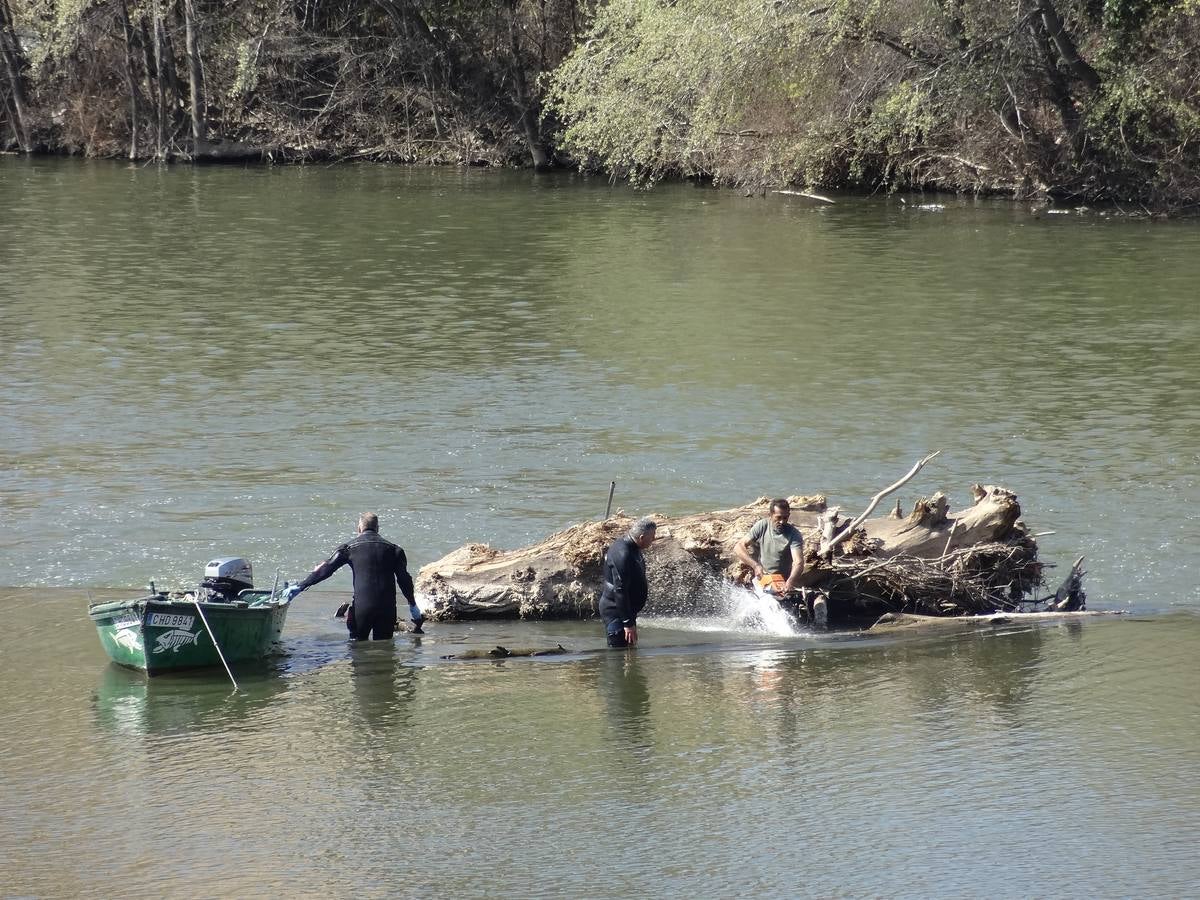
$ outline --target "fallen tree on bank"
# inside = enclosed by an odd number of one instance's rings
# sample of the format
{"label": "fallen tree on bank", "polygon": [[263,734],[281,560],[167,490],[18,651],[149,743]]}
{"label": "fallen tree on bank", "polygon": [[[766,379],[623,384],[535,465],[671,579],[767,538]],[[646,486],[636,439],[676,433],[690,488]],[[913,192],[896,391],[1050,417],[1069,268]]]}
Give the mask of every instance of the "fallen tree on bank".
{"label": "fallen tree on bank", "polygon": [[[1044,580],[1036,540],[1023,523],[1016,495],[1003,487],[973,484],[971,505],[955,513],[941,491],[917,501],[905,517],[899,504],[885,517],[867,518],[881,500],[910,480],[935,454],[919,461],[907,475],[875,496],[863,514],[845,523],[823,495],[791,496],[792,521],[804,534],[806,570],[801,583],[804,598],[826,597],[833,623],[869,623],[886,613],[957,616],[1021,610],[1042,601],[1033,596]],[[588,618],[594,615],[604,549],[630,528],[634,519],[620,513],[603,521],[578,524],[527,547],[503,552],[483,544],[469,544],[422,568],[416,581],[431,619],[523,618],[528,619]],[[656,516],[659,537],[646,556],[651,595],[645,614],[716,616],[729,610],[729,584],[748,586],[752,572],[733,555],[733,546],[765,512],[770,498],[761,497],[743,506],[682,517]],[[1060,595],[1047,598],[1059,610],[1083,607],[1078,562]]]}

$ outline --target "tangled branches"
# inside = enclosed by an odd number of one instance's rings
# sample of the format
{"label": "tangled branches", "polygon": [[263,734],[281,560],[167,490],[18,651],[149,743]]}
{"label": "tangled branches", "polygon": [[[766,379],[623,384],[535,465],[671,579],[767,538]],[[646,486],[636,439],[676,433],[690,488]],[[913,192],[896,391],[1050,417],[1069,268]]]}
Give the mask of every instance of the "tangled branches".
{"label": "tangled branches", "polygon": [[933,559],[901,554],[884,560],[842,557],[832,561],[832,573],[823,587],[837,604],[848,606],[852,616],[876,616],[884,612],[901,612],[940,616],[974,615],[1017,610],[1026,596],[1042,583],[1042,566],[1037,560],[1036,544],[1022,540],[1011,543],[992,542],[962,548]]}

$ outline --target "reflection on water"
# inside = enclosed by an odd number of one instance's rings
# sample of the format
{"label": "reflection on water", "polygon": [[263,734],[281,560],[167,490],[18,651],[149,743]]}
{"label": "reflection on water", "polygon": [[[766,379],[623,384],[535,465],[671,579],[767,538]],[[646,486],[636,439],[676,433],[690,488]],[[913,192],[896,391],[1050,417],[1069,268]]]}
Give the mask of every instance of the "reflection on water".
{"label": "reflection on water", "polygon": [[390,641],[353,642],[350,649],[348,674],[354,706],[345,713],[363,732],[365,741],[370,743],[381,734],[397,727],[408,727],[412,725],[413,704],[418,689],[418,671],[409,662],[405,663],[396,646]]}
{"label": "reflection on water", "polygon": [[147,678],[143,673],[110,664],[103,668],[93,695],[93,706],[97,723],[103,728],[133,736],[180,733],[194,734],[205,731],[223,731],[259,713],[280,694],[286,691],[287,683],[277,668],[264,666],[256,672],[252,667],[240,665],[237,672],[239,690],[235,691],[228,678],[211,672],[181,674],[171,677]]}
{"label": "reflection on water", "polygon": [[[642,624],[643,646],[631,651],[605,651],[595,622],[444,625],[390,642],[349,643],[323,602],[295,605],[282,658],[240,671],[237,693],[220,673],[150,679],[107,664],[78,595],[0,591],[0,611],[13,626],[0,633],[0,659],[28,661],[5,669],[7,689],[0,696],[0,733],[15,735],[0,773],[0,864],[6,889],[15,894],[115,893],[184,896],[273,892],[345,895],[347,870],[357,873],[355,893],[422,896],[735,895],[752,883],[762,895],[1026,895],[1042,884],[1073,896],[1187,895],[1200,869],[1182,845],[1200,829],[1200,694],[1194,655],[1200,624],[1196,615],[1004,625],[974,632],[773,638],[732,631],[687,631],[651,618]],[[515,646],[568,645],[567,657],[459,661],[443,657],[505,640]],[[47,628],[60,655],[42,660],[22,653]]]}
{"label": "reflection on water", "polygon": [[[581,666],[584,673],[591,669],[596,675],[595,687],[603,702],[605,713],[615,733],[621,736],[621,749],[615,754],[618,758],[639,749],[649,749],[653,743],[650,696],[648,682],[643,666],[636,652],[604,654]],[[615,767],[621,766],[619,760]]]}

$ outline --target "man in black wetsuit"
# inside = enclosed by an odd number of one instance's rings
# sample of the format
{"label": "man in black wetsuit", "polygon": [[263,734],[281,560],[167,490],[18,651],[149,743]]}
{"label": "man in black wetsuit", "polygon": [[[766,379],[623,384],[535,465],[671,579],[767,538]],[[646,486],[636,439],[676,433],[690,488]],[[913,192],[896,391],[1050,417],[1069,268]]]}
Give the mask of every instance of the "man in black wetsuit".
{"label": "man in black wetsuit", "polygon": [[604,623],[609,647],[620,648],[637,645],[637,617],[647,601],[648,589],[643,552],[652,545],[656,537],[656,523],[650,518],[643,518],[636,523],[627,534],[616,541],[607,550],[602,567],[603,587],[599,602],[599,612]]}
{"label": "man in black wetsuit", "polygon": [[396,588],[398,584],[407,601],[416,633],[422,633],[423,618],[415,602],[413,582],[408,570],[404,550],[378,535],[378,517],[373,513],[364,513],[359,517],[357,537],[338,547],[332,556],[317,567],[300,583],[287,589],[289,598],[328,578],[344,565],[349,564],[353,573],[353,602],[345,619],[352,639],[363,640],[370,636],[377,640],[392,639],[397,619]]}

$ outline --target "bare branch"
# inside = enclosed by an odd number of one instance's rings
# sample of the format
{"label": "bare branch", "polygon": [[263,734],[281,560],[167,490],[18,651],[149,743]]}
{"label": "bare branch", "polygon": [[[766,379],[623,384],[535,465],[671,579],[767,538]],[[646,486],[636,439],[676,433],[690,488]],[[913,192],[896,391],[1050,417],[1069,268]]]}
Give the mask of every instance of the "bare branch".
{"label": "bare branch", "polygon": [[824,556],[831,551],[865,521],[878,505],[882,499],[902,486],[909,481],[928,463],[941,453],[939,449],[917,461],[913,467],[903,477],[874,496],[864,511],[836,535],[827,542],[823,541],[820,550],[820,555]]}

